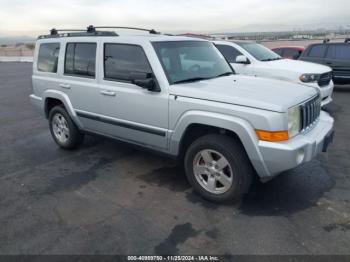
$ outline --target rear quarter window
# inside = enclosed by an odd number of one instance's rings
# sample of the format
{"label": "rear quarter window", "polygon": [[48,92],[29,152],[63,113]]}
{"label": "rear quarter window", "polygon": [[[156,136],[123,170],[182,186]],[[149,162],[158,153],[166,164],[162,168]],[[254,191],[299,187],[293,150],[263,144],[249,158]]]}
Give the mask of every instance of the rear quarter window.
{"label": "rear quarter window", "polygon": [[59,56],[60,44],[58,43],[41,43],[39,49],[38,59],[37,63],[37,67],[38,71],[42,72],[57,73],[58,58]]}
{"label": "rear quarter window", "polygon": [[331,59],[344,60],[350,60],[350,44],[345,44],[341,45],[330,45],[327,52],[327,58]]}

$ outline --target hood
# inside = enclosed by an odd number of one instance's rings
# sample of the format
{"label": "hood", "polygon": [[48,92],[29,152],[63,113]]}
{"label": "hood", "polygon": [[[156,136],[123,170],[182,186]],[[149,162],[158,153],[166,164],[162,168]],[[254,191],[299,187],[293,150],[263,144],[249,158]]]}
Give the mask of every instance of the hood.
{"label": "hood", "polygon": [[268,66],[277,70],[289,71],[296,72],[301,75],[306,73],[321,74],[329,72],[333,70],[330,67],[323,65],[307,62],[297,60],[283,59],[279,59],[281,60],[277,60],[268,62],[262,62]]}
{"label": "hood", "polygon": [[231,76],[221,77],[213,79],[189,83],[170,85],[170,94],[173,95],[182,96],[231,104],[246,106],[266,110],[278,112],[286,112],[289,108],[302,102],[317,94],[316,88],[290,82],[271,79],[238,75],[233,75]]}

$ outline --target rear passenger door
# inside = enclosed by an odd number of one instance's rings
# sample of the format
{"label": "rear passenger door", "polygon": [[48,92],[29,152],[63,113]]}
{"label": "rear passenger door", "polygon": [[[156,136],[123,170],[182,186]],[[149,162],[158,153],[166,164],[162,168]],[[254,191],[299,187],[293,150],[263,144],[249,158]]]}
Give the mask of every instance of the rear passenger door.
{"label": "rear passenger door", "polygon": [[153,92],[133,84],[131,75],[140,73],[150,75],[154,75],[151,65],[142,46],[134,44],[112,43],[106,42],[101,50],[101,67],[105,69],[101,74],[101,92],[100,97],[102,113],[100,126],[103,133],[120,139],[150,147],[163,149],[167,148],[168,112],[168,92],[164,88],[159,92]]}
{"label": "rear passenger door", "polygon": [[325,61],[328,66],[332,67],[333,70],[334,80],[338,82],[349,82],[350,80],[350,44],[329,44]]}
{"label": "rear passenger door", "polygon": [[99,129],[98,125],[99,123],[94,115],[100,111],[99,94],[99,90],[96,76],[98,71],[96,65],[98,43],[93,41],[89,41],[86,39],[78,39],[80,40],[73,41],[69,40],[64,43],[65,45],[63,66],[61,68],[61,77],[59,85],[60,89],[67,94],[80,122],[85,130],[90,131],[96,131]]}

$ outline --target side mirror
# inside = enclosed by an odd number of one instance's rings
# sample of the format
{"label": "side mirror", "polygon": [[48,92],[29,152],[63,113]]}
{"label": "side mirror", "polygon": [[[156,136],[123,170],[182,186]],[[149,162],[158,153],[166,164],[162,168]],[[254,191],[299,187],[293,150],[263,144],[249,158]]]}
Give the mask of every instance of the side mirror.
{"label": "side mirror", "polygon": [[250,64],[250,63],[249,59],[245,56],[244,55],[240,55],[236,57],[236,63],[243,64]]}
{"label": "side mirror", "polygon": [[155,79],[151,73],[146,73],[134,72],[136,73],[131,73],[130,76],[131,83],[132,83],[143,88],[148,90],[152,92],[159,92],[161,91]]}

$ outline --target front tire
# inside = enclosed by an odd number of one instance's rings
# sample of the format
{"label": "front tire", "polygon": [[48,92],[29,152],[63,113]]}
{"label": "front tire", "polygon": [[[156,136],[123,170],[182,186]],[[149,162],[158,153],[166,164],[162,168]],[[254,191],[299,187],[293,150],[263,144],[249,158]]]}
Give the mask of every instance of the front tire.
{"label": "front tire", "polygon": [[194,190],[207,200],[215,202],[226,202],[240,199],[249,189],[252,182],[254,171],[243,146],[235,139],[224,135],[214,134],[210,134],[202,137],[193,142],[188,149],[185,156],[184,164],[187,177]]}
{"label": "front tire", "polygon": [[84,135],[80,132],[78,128],[72,120],[67,112],[63,106],[55,106],[50,110],[49,117],[49,125],[51,134],[54,140],[61,148],[66,149],[73,149],[80,145],[83,140]]}

